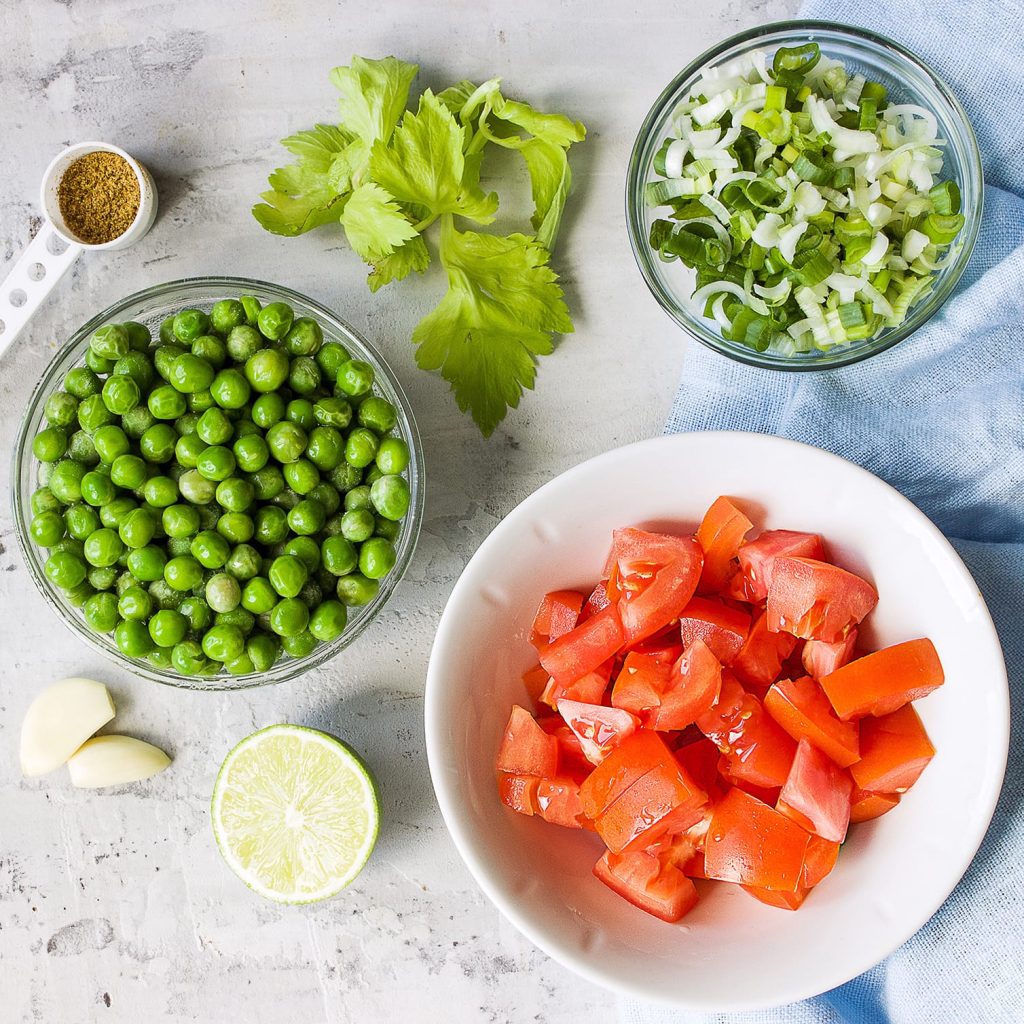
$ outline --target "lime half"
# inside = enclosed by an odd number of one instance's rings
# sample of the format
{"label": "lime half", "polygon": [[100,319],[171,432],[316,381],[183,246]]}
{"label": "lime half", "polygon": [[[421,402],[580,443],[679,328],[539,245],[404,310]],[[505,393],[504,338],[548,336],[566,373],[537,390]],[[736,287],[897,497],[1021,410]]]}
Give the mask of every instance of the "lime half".
{"label": "lime half", "polygon": [[275,725],[257,732],[242,740],[225,758],[214,787],[211,809],[213,829],[220,851],[230,867],[245,883],[262,896],[282,903],[309,903],[335,895],[356,877],[371,853],[379,831],[379,805],[374,781],[361,760],[342,742],[319,731],[292,725]]}

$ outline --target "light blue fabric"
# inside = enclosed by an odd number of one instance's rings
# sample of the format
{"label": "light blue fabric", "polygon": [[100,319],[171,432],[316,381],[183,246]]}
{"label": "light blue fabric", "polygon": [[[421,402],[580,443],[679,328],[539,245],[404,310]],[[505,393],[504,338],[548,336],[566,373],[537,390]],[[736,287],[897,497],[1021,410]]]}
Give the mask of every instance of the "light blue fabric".
{"label": "light blue fabric", "polygon": [[787,436],[832,450],[886,479],[925,511],[953,541],[981,587],[999,630],[1009,670],[1014,719],[1007,776],[994,822],[968,874],[935,917],[887,961],[848,984],[815,999],[776,1010],[719,1017],[695,1016],[622,1002],[620,1017],[630,1024],[719,1024],[1006,1024],[1024,1021],[1024,824],[1020,806],[1024,786],[1024,452],[1024,5],[1014,0],[810,0],[801,16],[863,26],[889,36],[930,62],[965,106],[979,139],[986,171],[985,215],[977,248],[957,292],[929,324],[890,351],[853,367],[821,374],[786,374],[750,369],[693,344],[666,430],[741,429]]}

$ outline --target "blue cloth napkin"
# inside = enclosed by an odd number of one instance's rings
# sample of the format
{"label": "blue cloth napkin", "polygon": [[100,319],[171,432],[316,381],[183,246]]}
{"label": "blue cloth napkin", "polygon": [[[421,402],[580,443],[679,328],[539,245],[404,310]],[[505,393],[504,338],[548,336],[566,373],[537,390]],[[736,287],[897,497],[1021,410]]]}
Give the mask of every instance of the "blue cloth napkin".
{"label": "blue cloth napkin", "polygon": [[1024,116],[1024,7],[1016,0],[887,0],[811,0],[800,13],[805,17],[863,26],[891,37],[924,58],[952,88],[967,111],[982,150],[986,181],[984,220],[976,250],[955,295],[926,326],[885,354],[837,371],[811,374],[781,373],[750,369],[692,343],[666,430],[741,429],[788,436],[835,452],[881,476],[917,504],[951,539],[981,587],[1000,634],[1009,672],[1014,719],[1006,781],[991,829],[965,878],[930,922],[884,963],[845,985],[812,1000],[770,1011],[707,1017],[622,1002],[619,1016],[630,1024],[727,1022],[734,1024],[998,1024],[1024,1021],[1024,822],[1019,807],[1024,790],[1024,506]]}

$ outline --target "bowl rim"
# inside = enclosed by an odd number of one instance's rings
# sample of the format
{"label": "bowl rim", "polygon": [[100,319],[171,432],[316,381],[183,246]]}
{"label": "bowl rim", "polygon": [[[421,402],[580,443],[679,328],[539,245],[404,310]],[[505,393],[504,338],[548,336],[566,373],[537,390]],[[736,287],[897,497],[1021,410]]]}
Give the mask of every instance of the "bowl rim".
{"label": "bowl rim", "polygon": [[607,460],[643,450],[695,444],[707,439],[728,439],[738,444],[779,446],[798,458],[809,451],[851,473],[853,478],[883,489],[919,521],[922,529],[950,555],[950,565],[962,583],[977,592],[977,583],[953,546],[932,521],[903,494],[870,471],[830,451],[787,438],[751,432],[721,430],[665,434],[615,448],[579,463],[541,486],[507,513],[476,551],[457,580],[440,618],[429,658],[424,695],[425,746],[432,784],[444,821],[458,853],[485,895],[526,938],[557,962],[596,985],[644,1002],[703,1012],[738,1012],[762,1009],[812,997],[855,978],[889,956],[928,922],[963,878],[988,831],[1003,787],[1010,739],[1010,693],[1001,642],[986,603],[981,593],[979,626],[989,634],[1000,670],[995,683],[1000,696],[1000,716],[986,742],[999,766],[979,804],[984,811],[978,827],[965,846],[965,853],[948,882],[937,888],[926,909],[895,929],[884,957],[861,957],[825,984],[788,992],[775,1002],[745,1000],[734,994],[722,1001],[683,1000],[645,990],[642,983],[609,978],[539,927],[491,877],[484,856],[477,853],[475,837],[445,771],[448,744],[440,694],[447,682],[445,648],[460,643],[459,624],[452,609],[461,590],[469,585],[473,566],[502,545],[513,521],[522,518],[553,488],[563,486]]}
{"label": "bowl rim", "polygon": [[[890,349],[916,332],[943,308],[957,286],[971,258],[979,234],[984,210],[984,169],[975,131],[960,101],[929,63],[886,35],[858,26],[812,19],[792,19],[763,24],[734,34],[710,47],[679,71],[658,95],[641,124],[631,150],[625,180],[625,218],[630,247],[644,283],[664,312],[686,333],[708,349],[748,366],[785,372],[817,372],[849,366]],[[780,32],[829,34],[868,43],[878,49],[891,51],[926,75],[963,131],[967,162],[965,176],[977,181],[978,197],[971,216],[965,219],[965,233],[955,259],[937,288],[916,307],[899,327],[887,329],[873,343],[803,361],[766,358],[766,354],[727,345],[711,328],[683,314],[681,303],[658,282],[649,268],[653,265],[643,221],[644,206],[637,198],[649,171],[640,161],[649,137],[665,116],[666,110],[685,82],[730,49]]]}
{"label": "bowl rim", "polygon": [[[174,688],[197,691],[220,692],[250,689],[286,682],[325,663],[353,643],[383,609],[411,565],[422,527],[426,490],[424,450],[412,406],[392,367],[378,349],[338,314],[316,300],[289,287],[258,279],[219,275],[208,275],[170,280],[141,289],[117,300],[79,326],[60,344],[31,391],[16,434],[11,463],[13,520],[21,556],[39,593],[68,629],[101,655],[138,676]],[[312,310],[332,331],[348,337],[369,354],[397,399],[401,425],[406,432],[410,450],[408,477],[412,499],[398,550],[398,559],[371,603],[356,609],[356,619],[336,640],[321,644],[304,658],[281,658],[267,671],[234,676],[222,671],[208,676],[180,674],[153,666],[144,659],[132,659],[119,652],[88,628],[77,609],[71,607],[44,577],[37,563],[27,527],[32,514],[21,491],[22,459],[33,459],[29,444],[29,424],[34,412],[40,408],[55,380],[60,363],[95,330],[129,308],[145,302],[178,295],[187,303],[189,290],[219,288],[239,295],[260,293]],[[200,304],[217,300],[195,299]]]}

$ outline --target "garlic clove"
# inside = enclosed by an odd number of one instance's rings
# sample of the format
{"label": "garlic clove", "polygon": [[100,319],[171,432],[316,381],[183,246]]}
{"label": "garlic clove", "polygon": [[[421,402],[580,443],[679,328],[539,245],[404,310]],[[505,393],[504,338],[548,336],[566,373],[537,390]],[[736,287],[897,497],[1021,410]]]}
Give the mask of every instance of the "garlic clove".
{"label": "garlic clove", "polygon": [[104,684],[94,680],[75,677],[62,680],[45,689],[30,705],[23,720],[20,747],[21,770],[25,776],[38,776],[52,771],[64,764],[73,753],[99,729],[115,716],[115,707],[109,692]]}
{"label": "garlic clove", "polygon": [[96,788],[123,784],[148,778],[167,768],[172,761],[166,753],[149,743],[124,735],[103,735],[94,737],[83,744],[67,762],[72,784],[80,788]]}

